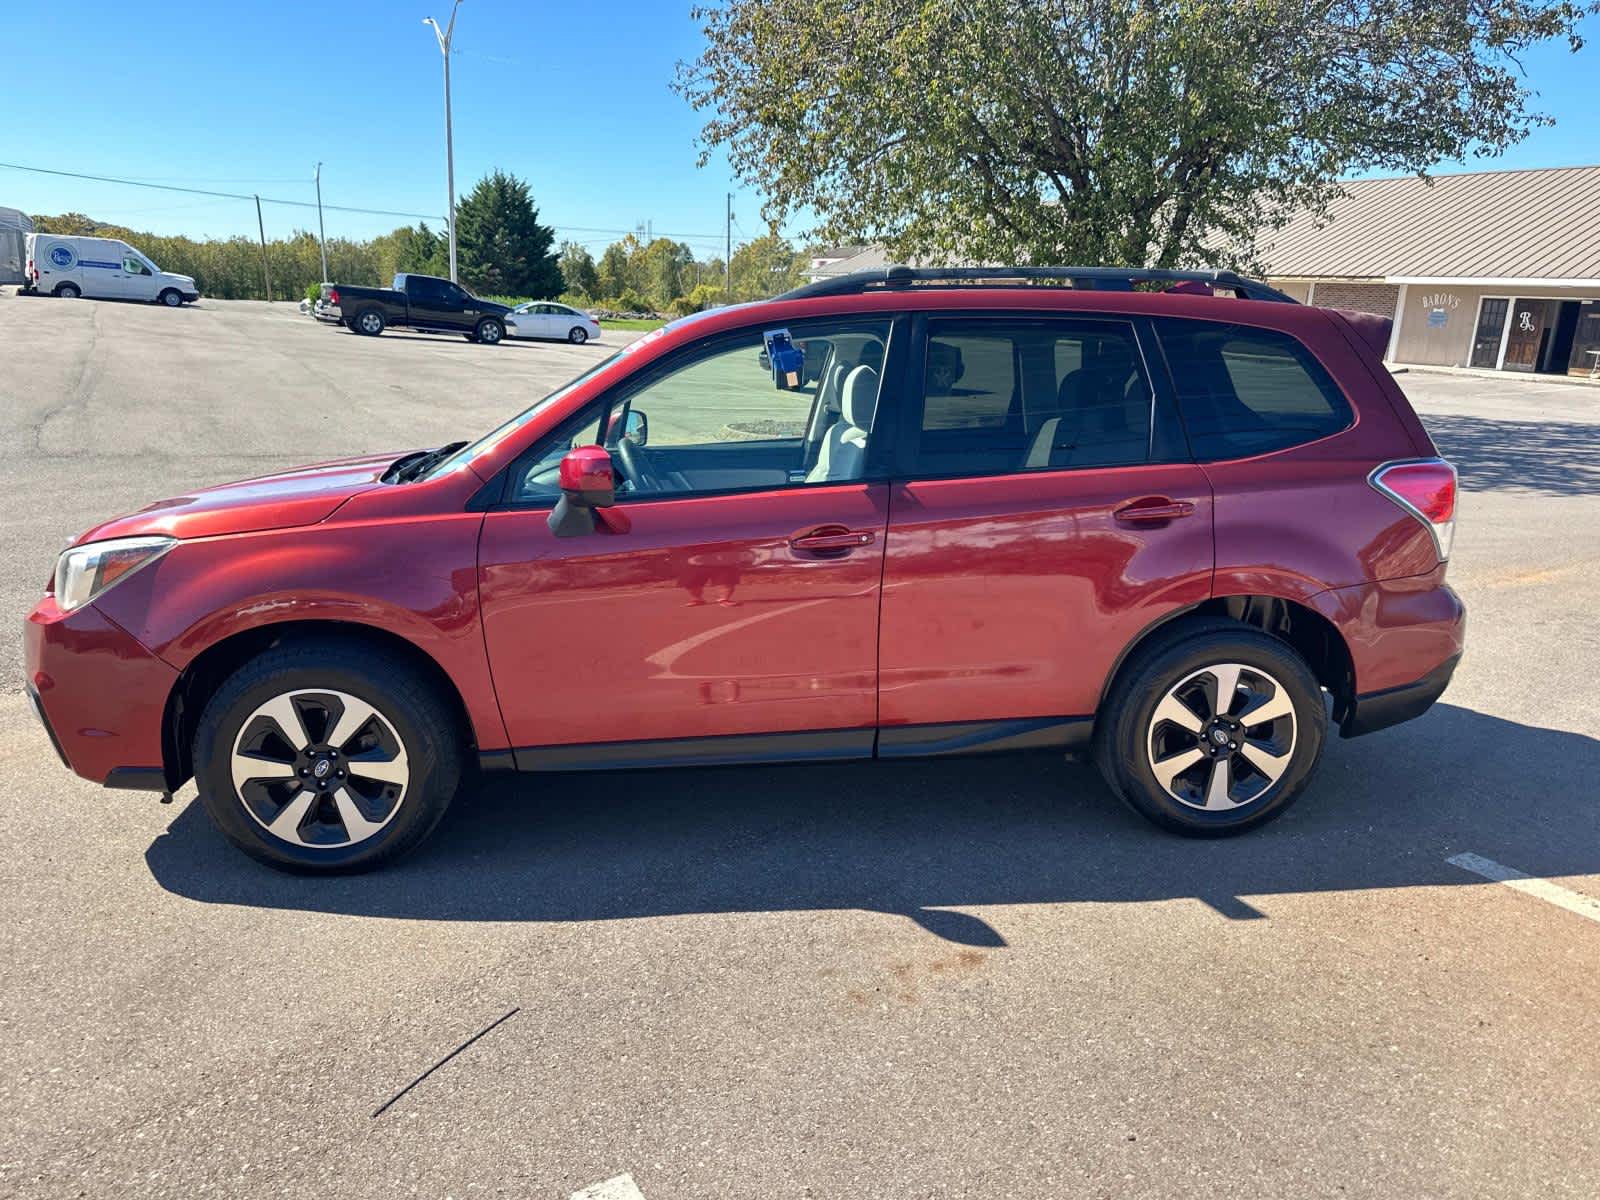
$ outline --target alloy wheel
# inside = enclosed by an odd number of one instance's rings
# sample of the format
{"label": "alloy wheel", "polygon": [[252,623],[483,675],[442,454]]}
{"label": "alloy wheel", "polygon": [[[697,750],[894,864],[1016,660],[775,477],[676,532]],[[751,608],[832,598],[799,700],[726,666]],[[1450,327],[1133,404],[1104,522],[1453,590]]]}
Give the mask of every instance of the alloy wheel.
{"label": "alloy wheel", "polygon": [[279,694],[258,706],[242,723],[231,753],[232,786],[245,809],[269,834],[295,845],[319,848],[346,847],[374,837],[393,819],[405,798],[410,777],[408,753],[392,722],[373,705],[348,693],[316,689],[300,689]]}
{"label": "alloy wheel", "polygon": [[374,334],[380,332],[382,325],[381,317],[374,313],[369,312],[362,315],[360,319],[360,326],[363,332]]}
{"label": "alloy wheel", "polygon": [[1211,812],[1232,810],[1261,798],[1283,775],[1292,761],[1298,732],[1291,692],[1265,670],[1240,663],[1219,663],[1191,673],[1166,692],[1152,714],[1147,740],[1148,767],[1167,794],[1185,806]]}

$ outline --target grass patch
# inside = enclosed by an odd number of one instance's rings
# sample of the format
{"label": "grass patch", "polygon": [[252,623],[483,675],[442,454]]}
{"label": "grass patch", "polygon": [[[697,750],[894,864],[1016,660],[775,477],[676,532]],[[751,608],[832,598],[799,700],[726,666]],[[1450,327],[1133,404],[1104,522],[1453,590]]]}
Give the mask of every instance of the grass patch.
{"label": "grass patch", "polygon": [[651,318],[600,318],[602,329],[613,329],[637,331],[652,331],[660,328],[666,324],[666,320]]}

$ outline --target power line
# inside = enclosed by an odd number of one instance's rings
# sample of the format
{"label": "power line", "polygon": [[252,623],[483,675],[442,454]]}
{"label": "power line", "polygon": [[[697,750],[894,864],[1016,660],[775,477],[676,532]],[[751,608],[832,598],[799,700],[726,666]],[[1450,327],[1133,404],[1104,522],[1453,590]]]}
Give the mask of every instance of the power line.
{"label": "power line", "polygon": [[[235,193],[157,182],[150,179],[108,177],[0,161],[0,168],[71,178],[226,199],[254,202],[257,198],[254,194]],[[379,215],[443,221],[442,215],[324,204],[326,210],[369,215]],[[557,224],[552,227],[562,233],[587,233],[622,236],[637,232],[633,229],[566,225]],[[722,240],[722,234],[655,231],[657,236],[689,242],[714,243]],[[314,202],[259,196],[261,203],[312,209],[318,207]]]}
{"label": "power line", "polygon": [[[0,167],[35,173],[190,194],[249,201],[258,199],[252,194],[233,193],[121,178],[108,177],[1,162]],[[329,210],[369,215],[380,215],[423,219],[444,220],[441,215],[389,210],[382,210],[327,204],[322,207]],[[272,198],[263,196],[258,198],[263,203],[304,208],[317,208],[314,202]]]}

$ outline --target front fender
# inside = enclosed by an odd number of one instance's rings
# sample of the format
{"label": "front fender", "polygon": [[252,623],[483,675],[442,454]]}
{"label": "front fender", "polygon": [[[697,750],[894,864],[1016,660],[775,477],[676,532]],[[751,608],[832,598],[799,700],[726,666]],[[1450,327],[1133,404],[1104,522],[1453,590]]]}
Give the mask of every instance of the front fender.
{"label": "front fender", "polygon": [[99,602],[109,616],[169,665],[181,672],[207,649],[237,634],[284,622],[335,621],[360,624],[398,636],[428,655],[455,682],[481,749],[499,749],[508,744],[490,676],[479,617],[475,559],[482,514],[454,513],[399,521],[359,521],[182,542],[154,565],[108,592]]}

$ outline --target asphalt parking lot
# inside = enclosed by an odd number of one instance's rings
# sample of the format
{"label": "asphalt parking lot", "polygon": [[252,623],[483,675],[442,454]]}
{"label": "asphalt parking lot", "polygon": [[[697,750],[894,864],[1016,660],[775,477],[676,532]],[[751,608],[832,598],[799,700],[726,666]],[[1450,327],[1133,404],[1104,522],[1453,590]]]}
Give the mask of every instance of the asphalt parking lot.
{"label": "asphalt parking lot", "polygon": [[[1413,724],[1329,747],[1320,777],[1286,818],[1244,838],[1205,844],[1164,836],[1115,803],[1090,769],[1033,757],[702,770],[500,780],[463,797],[420,853],[382,874],[329,881],[279,876],[226,847],[184,788],[174,805],[98,788],[63,771],[23,703],[17,629],[66,538],[94,520],[200,485],[324,458],[473,437],[613,349],[389,334],[374,340],[315,325],[286,305],[208,302],[182,309],[0,297],[0,609],[13,623],[0,662],[0,1196],[566,1196],[626,1173],[647,1200],[719,1197],[1596,1196],[1600,1183],[1600,387],[1415,373],[1401,380],[1466,487],[1450,575],[1470,611],[1469,652],[1442,704]],[[1496,864],[1544,882],[1492,882]]]}

